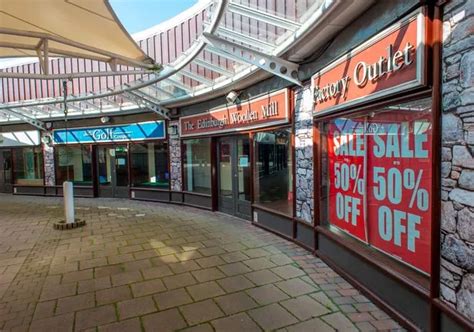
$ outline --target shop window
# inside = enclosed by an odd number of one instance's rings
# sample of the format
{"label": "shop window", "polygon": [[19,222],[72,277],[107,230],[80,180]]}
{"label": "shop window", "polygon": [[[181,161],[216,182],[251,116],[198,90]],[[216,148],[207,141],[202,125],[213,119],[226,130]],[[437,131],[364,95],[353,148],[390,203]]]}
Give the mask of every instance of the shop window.
{"label": "shop window", "polygon": [[255,153],[255,168],[254,181],[255,203],[264,207],[287,214],[291,216],[293,212],[292,158],[291,147],[291,129],[284,129],[265,132],[259,132],[254,135]]}
{"label": "shop window", "polygon": [[204,139],[192,139],[183,141],[183,151],[184,191],[193,192],[207,194],[211,194],[211,167],[210,138],[206,138]]}
{"label": "shop window", "polygon": [[344,232],[368,245],[405,263],[426,274],[430,274],[431,216],[430,212],[432,171],[431,165],[432,151],[431,141],[432,127],[431,99],[424,99],[408,103],[392,105],[368,113],[345,117],[339,117],[319,123],[322,135],[321,142],[321,222],[327,224],[335,232]]}
{"label": "shop window", "polygon": [[56,161],[56,183],[59,185],[66,181],[72,181],[75,185],[84,186],[92,186],[92,171],[91,152],[88,146],[59,146],[55,147]]}
{"label": "shop window", "polygon": [[168,151],[167,142],[160,142],[158,143],[132,144],[130,147],[131,155],[132,181],[132,185],[138,187],[149,187],[163,189],[169,189]]}
{"label": "shop window", "polygon": [[41,147],[34,147],[30,148],[21,148],[13,150],[13,156],[14,174],[15,184],[19,185],[38,186],[42,186],[44,183],[43,152]]}

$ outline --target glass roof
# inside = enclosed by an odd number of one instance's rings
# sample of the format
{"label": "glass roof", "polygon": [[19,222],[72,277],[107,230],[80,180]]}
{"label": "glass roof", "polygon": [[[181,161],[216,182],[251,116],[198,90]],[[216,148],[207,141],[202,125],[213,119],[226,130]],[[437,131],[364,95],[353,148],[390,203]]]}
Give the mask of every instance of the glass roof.
{"label": "glass roof", "polygon": [[[133,110],[146,109],[156,112],[166,118],[166,106],[178,101],[187,100],[206,93],[229,86],[259,70],[264,69],[275,75],[279,75],[297,84],[297,78],[290,73],[298,66],[278,57],[290,48],[311,27],[306,23],[315,21],[332,8],[334,0],[280,0],[260,2],[245,0],[224,1],[209,1],[202,11],[201,20],[203,30],[192,42],[181,23],[177,23],[178,30],[182,37],[172,36],[166,31],[160,31],[139,42],[142,48],[147,48],[150,38],[164,38],[163,33],[167,34],[167,43],[174,43],[175,53],[171,54],[160,55],[163,59],[166,55],[168,60],[175,57],[173,61],[168,61],[160,72],[154,73],[133,72],[122,75],[100,77],[95,85],[94,78],[74,79],[67,84],[73,90],[79,87],[80,92],[68,96],[68,116],[72,118],[98,114],[122,113]],[[63,99],[58,82],[52,97],[10,101],[0,104],[0,123],[36,120],[45,121],[64,118]],[[157,49],[147,50],[148,55],[157,58]],[[107,75],[113,74],[108,65],[101,67]],[[133,69],[119,66],[121,71]],[[85,66],[81,71],[86,72],[90,69]],[[67,73],[67,62],[65,62],[64,73]],[[113,87],[108,86],[108,82],[114,82]],[[199,18],[194,29],[198,29]],[[107,89],[100,88],[107,85]]]}

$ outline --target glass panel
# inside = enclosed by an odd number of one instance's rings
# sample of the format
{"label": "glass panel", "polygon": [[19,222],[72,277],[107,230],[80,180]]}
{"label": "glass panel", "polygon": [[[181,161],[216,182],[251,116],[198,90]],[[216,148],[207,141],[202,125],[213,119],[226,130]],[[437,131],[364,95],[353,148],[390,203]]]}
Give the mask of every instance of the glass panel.
{"label": "glass panel", "polygon": [[56,183],[59,185],[68,180],[77,185],[84,185],[88,186],[92,185],[92,172],[91,153],[88,146],[72,147],[62,147],[55,147],[56,161]]}
{"label": "glass panel", "polygon": [[239,138],[237,141],[237,155],[238,159],[237,163],[238,173],[238,190],[239,200],[246,201],[250,201],[250,174],[250,144],[248,138]]}
{"label": "glass panel", "polygon": [[4,183],[6,183],[10,184],[12,179],[11,178],[12,161],[11,152],[9,151],[4,151],[3,154],[3,166],[2,164],[3,170],[3,177]]}
{"label": "glass panel", "polygon": [[344,232],[405,263],[426,274],[430,274],[431,226],[431,213],[429,208],[432,197],[430,190],[432,178],[431,155],[432,116],[430,98],[413,102],[385,107],[370,114],[333,119],[320,124],[322,134],[322,156],[321,189],[322,223],[326,222],[334,232]]}
{"label": "glass panel", "polygon": [[112,169],[111,167],[112,163],[112,159],[115,154],[115,150],[104,147],[98,147],[98,168],[99,184],[103,186],[112,184]]}
{"label": "glass panel", "polygon": [[183,140],[183,153],[184,175],[184,187],[185,191],[201,193],[207,194],[211,194],[211,161],[210,144],[211,140],[208,138],[203,139]]}
{"label": "glass panel", "polygon": [[[275,15],[292,21],[303,22],[306,17],[316,11],[320,6],[326,2],[325,0],[303,0],[281,1],[282,0],[274,1],[264,1],[242,0],[238,2],[243,5],[262,12],[266,12],[272,15]],[[250,24],[255,27],[254,29],[260,28],[265,30],[265,26],[262,28],[262,22],[256,23],[251,22]],[[257,20],[251,19],[245,17],[242,21]],[[229,22],[233,20],[225,20]]]}
{"label": "glass panel", "polygon": [[123,146],[119,146],[115,148],[115,156],[116,178],[116,185],[119,186],[128,186],[128,151],[127,147]]}
{"label": "glass panel", "polygon": [[43,152],[41,147],[36,147],[32,148],[22,148],[13,150],[14,176],[15,180],[15,184],[19,185],[23,185],[42,186],[43,184],[44,171],[43,164]]}
{"label": "glass panel", "polygon": [[219,141],[219,194],[224,197],[233,198],[233,188],[232,184],[233,180],[232,161],[232,141],[224,140]]}
{"label": "glass panel", "polygon": [[267,132],[260,132],[255,134],[255,158],[256,162],[255,169],[255,202],[271,209],[291,215],[293,211],[292,172],[291,133],[291,128]]}
{"label": "glass panel", "polygon": [[135,144],[130,145],[131,152],[132,186],[141,186],[158,188],[163,189],[168,189],[169,185],[168,156],[168,148],[166,142],[161,142],[157,143]]}

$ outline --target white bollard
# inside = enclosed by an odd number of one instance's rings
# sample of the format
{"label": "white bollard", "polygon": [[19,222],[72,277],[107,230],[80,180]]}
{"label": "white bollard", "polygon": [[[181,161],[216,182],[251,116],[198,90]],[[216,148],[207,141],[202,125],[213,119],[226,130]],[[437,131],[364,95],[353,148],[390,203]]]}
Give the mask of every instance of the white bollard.
{"label": "white bollard", "polygon": [[75,222],[74,209],[74,204],[73,187],[73,183],[68,181],[63,182],[63,187],[64,205],[65,211],[66,223],[73,223]]}

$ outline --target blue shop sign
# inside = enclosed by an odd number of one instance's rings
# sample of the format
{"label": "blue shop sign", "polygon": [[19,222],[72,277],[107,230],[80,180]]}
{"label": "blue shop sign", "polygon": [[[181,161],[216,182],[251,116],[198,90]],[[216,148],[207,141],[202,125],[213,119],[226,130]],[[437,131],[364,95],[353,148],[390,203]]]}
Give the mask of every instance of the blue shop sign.
{"label": "blue shop sign", "polygon": [[146,122],[111,126],[82,128],[72,128],[67,130],[63,129],[55,130],[53,132],[53,140],[54,144],[66,144],[112,142],[119,142],[136,141],[156,139],[163,139],[166,137],[165,130],[165,125],[164,121],[152,121]]}

